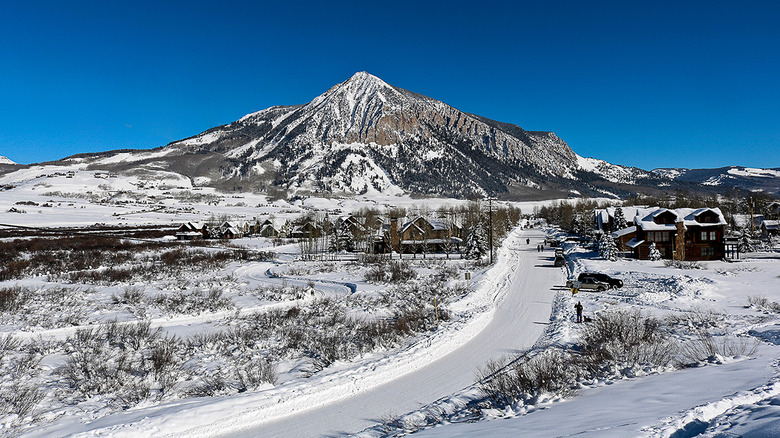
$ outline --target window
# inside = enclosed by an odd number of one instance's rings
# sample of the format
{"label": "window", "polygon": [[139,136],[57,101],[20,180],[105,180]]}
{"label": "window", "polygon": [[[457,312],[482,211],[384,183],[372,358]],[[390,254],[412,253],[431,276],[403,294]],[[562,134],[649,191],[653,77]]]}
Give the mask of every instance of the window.
{"label": "window", "polygon": [[703,247],[701,250],[701,256],[704,257],[710,257],[714,256],[714,248],[708,247]]}
{"label": "window", "polygon": [[717,232],[715,231],[701,231],[700,234],[700,240],[703,241],[713,241],[717,240]]}
{"label": "window", "polygon": [[647,233],[647,240],[650,242],[667,242],[671,239],[669,237],[670,232],[653,231]]}

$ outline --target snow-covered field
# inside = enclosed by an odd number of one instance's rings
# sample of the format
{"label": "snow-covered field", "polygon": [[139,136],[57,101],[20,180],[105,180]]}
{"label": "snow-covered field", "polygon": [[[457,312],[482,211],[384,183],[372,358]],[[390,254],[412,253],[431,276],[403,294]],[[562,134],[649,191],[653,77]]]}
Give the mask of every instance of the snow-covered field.
{"label": "snow-covered field", "polygon": [[[247,238],[233,242],[238,246],[276,253],[272,260],[225,259],[175,270],[164,270],[167,246],[144,248],[120,263],[146,266],[146,273],[129,279],[90,282],[45,272],[0,282],[0,290],[24,295],[26,307],[4,312],[0,321],[0,392],[7,407],[0,409],[0,436],[381,436],[415,432],[427,436],[780,436],[780,386],[778,374],[780,327],[780,257],[767,253],[746,254],[738,263],[703,262],[700,269],[681,269],[658,262],[629,260],[605,261],[580,246],[565,244],[569,265],[554,269],[551,251],[537,252],[546,230],[516,228],[503,242],[493,267],[440,257],[407,261],[416,278],[407,283],[371,283],[364,278],[373,265],[349,260],[299,261],[299,245],[275,246],[267,239]],[[47,227],[111,224],[176,224],[214,216],[245,220],[270,216],[292,218],[310,210],[351,212],[365,206],[418,208],[430,211],[458,200],[417,200],[403,197],[275,201],[254,194],[224,195],[162,171],[129,179],[74,166],[70,169],[37,167],[0,177],[0,224]],[[746,346],[738,355],[714,355],[681,369],[672,366],[622,369],[596,379],[571,382],[577,389],[571,394],[518,400],[501,408],[474,409],[482,398],[476,376],[488,360],[556,347],[576,346],[584,326],[574,322],[574,304],[580,300],[590,318],[615,309],[636,309],[667,323],[680,346],[692,339],[693,324],[703,324],[715,338]],[[562,286],[567,277],[594,270],[623,278],[624,288],[573,295]],[[126,382],[105,381],[122,389],[113,393],[100,387],[87,394],[72,389],[74,382],[88,383],[96,370],[107,374],[120,369]],[[149,322],[140,343],[116,334],[135,321]],[[18,398],[37,389],[37,402],[20,416],[7,406],[24,405]],[[70,358],[82,352],[104,359],[104,368],[96,369]],[[355,323],[396,324],[403,316],[404,330]],[[126,372],[119,361],[137,364],[136,374]],[[528,214],[540,203],[515,204]],[[266,359],[273,363],[273,379],[267,377]],[[204,248],[201,259],[219,252]],[[344,341],[348,347],[327,349]],[[115,267],[105,260],[101,270]],[[373,329],[376,338],[362,336]]]}

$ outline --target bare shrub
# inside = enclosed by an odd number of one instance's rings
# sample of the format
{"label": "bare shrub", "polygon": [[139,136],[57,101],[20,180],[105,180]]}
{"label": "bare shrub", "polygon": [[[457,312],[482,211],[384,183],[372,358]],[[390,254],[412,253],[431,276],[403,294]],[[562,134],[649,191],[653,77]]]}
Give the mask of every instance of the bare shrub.
{"label": "bare shrub", "polygon": [[264,384],[275,384],[277,379],[276,371],[272,365],[265,360],[261,359],[253,360],[242,360],[236,363],[235,372],[239,387],[239,392],[243,392],[249,389],[255,389]]}
{"label": "bare shrub", "polygon": [[12,325],[24,325],[30,327],[54,328],[80,324],[86,319],[88,312],[100,308],[100,304],[92,303],[86,298],[94,291],[90,289],[77,289],[61,287],[50,287],[37,290],[23,287],[15,291],[17,295],[16,304],[23,303],[25,305],[12,305],[13,309],[0,313],[0,323]]}
{"label": "bare shrub", "polygon": [[771,313],[780,313],[780,303],[774,302],[770,302],[766,297],[760,296],[748,296],[748,307],[756,309],[756,310]]}
{"label": "bare shrub", "polygon": [[223,309],[228,309],[234,306],[233,302],[228,298],[222,297],[223,291],[217,288],[211,288],[206,292],[199,290],[189,292],[181,291],[177,291],[169,295],[160,294],[153,300],[153,304],[168,312],[183,314],[199,314],[207,311],[212,312]]}
{"label": "bare shrub", "polygon": [[510,404],[517,400],[533,400],[543,394],[562,396],[570,395],[574,390],[574,385],[579,377],[580,371],[575,360],[571,358],[570,354],[559,349],[548,349],[534,356],[522,355],[511,361],[503,359],[489,361],[478,373],[478,386],[487,399],[500,406]]}
{"label": "bare shrub", "polygon": [[664,260],[664,265],[667,267],[674,267],[680,269],[686,270],[697,269],[707,269],[703,265],[696,261],[683,261],[671,259]]}
{"label": "bare shrub", "polygon": [[0,389],[0,414],[4,415],[15,414],[19,417],[15,420],[15,424],[23,421],[32,413],[35,408],[44,397],[44,393],[33,385],[15,382],[11,385]]}
{"label": "bare shrub", "polygon": [[0,364],[2,364],[3,358],[17,350],[21,344],[21,342],[14,338],[12,334],[7,335],[0,335]]}
{"label": "bare shrub", "polygon": [[116,304],[137,305],[141,303],[144,297],[144,293],[142,288],[138,287],[126,287],[120,295],[112,294],[112,301]]}
{"label": "bare shrub", "polygon": [[364,275],[364,279],[369,282],[380,283],[384,282],[395,283],[407,282],[415,278],[417,275],[416,271],[406,262],[402,261],[390,261],[392,262],[378,264],[369,269]]}
{"label": "bare shrub", "polygon": [[197,397],[209,397],[224,394],[228,388],[228,385],[225,379],[219,370],[213,374],[202,376],[200,384],[195,386],[189,390],[189,395]]}
{"label": "bare shrub", "polygon": [[0,290],[0,311],[5,312],[14,312],[20,309],[26,301],[26,299],[29,295],[28,289],[17,286],[2,288]]}
{"label": "bare shrub", "polygon": [[723,357],[750,356],[754,355],[760,342],[756,339],[750,339],[742,337],[734,337],[726,335],[720,336],[719,340],[710,332],[706,330],[699,330],[696,334],[696,338],[683,344],[680,353],[679,366],[685,367],[708,361],[718,361]]}
{"label": "bare shrub", "polygon": [[676,354],[676,345],[668,339],[668,335],[661,328],[661,321],[656,318],[642,315],[638,310],[616,310],[599,314],[588,324],[584,325],[580,338],[581,342],[579,346],[581,359],[584,366],[592,375],[599,375],[613,366],[625,366],[630,367],[639,366],[662,367],[668,365],[674,358]]}

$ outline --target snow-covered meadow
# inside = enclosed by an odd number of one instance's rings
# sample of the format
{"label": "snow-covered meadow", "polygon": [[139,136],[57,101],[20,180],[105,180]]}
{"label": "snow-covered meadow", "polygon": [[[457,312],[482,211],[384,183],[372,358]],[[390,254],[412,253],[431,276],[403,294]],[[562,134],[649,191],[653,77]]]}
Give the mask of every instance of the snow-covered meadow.
{"label": "snow-covered meadow", "polygon": [[[4,377],[0,383],[0,435],[49,436],[293,436],[338,435],[383,436],[415,432],[424,436],[657,436],[780,435],[778,363],[780,336],[780,257],[775,253],[746,253],[739,262],[700,262],[700,269],[682,269],[659,262],[620,259],[614,263],[599,259],[595,252],[573,243],[564,243],[569,263],[565,268],[552,268],[552,252],[538,253],[535,248],[551,230],[517,228],[503,241],[494,266],[441,256],[413,259],[397,265],[345,255],[302,262],[299,244],[274,245],[268,238],[243,238],[226,247],[184,246],[166,239],[116,240],[104,247],[59,248],[32,276],[0,280],[0,365]],[[425,212],[466,201],[413,199],[408,197],[306,198],[287,203],[252,194],[223,194],[164,171],[127,178],[87,169],[75,164],[71,167],[35,167],[0,177],[0,224],[42,227],[82,227],[92,225],[171,225],[213,217],[247,220],[266,217],[291,218],[313,211],[348,212],[364,207],[391,208],[400,206]],[[663,366],[617,367],[595,378],[573,380],[565,395],[543,393],[498,406],[485,403],[477,378],[490,360],[577,346],[586,325],[575,323],[574,304],[580,300],[589,319],[623,308],[659,321],[669,339],[680,346],[695,345],[701,327],[725,350],[680,364],[678,358]],[[566,278],[589,270],[623,278],[624,288],[573,295],[563,285]],[[540,203],[514,204],[528,214]]]}

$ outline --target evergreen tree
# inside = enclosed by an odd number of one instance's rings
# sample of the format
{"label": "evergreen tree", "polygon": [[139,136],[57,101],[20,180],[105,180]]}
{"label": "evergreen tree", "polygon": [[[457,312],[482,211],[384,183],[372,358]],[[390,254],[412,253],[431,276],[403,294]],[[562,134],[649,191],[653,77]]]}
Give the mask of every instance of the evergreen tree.
{"label": "evergreen tree", "polygon": [[487,233],[481,220],[474,229],[469,234],[466,239],[465,257],[469,259],[480,259],[488,253],[488,244]]}
{"label": "evergreen tree", "polygon": [[620,230],[624,229],[628,227],[627,223],[622,207],[618,206],[615,211],[615,218],[614,216],[615,228],[616,230]]}
{"label": "evergreen tree", "polygon": [[337,253],[339,250],[339,242],[336,228],[334,226],[328,234],[328,251],[332,253]]}
{"label": "evergreen tree", "polygon": [[652,261],[657,261],[661,259],[661,256],[660,252],[656,247],[654,241],[650,246],[648,259]]}
{"label": "evergreen tree", "polygon": [[354,237],[348,227],[342,227],[338,230],[337,241],[337,246],[339,250],[352,251],[354,250]]}
{"label": "evergreen tree", "polygon": [[616,244],[613,238],[609,235],[605,233],[602,238],[602,241],[600,245],[600,251],[601,257],[606,260],[613,261],[617,260],[618,253],[618,249]]}

